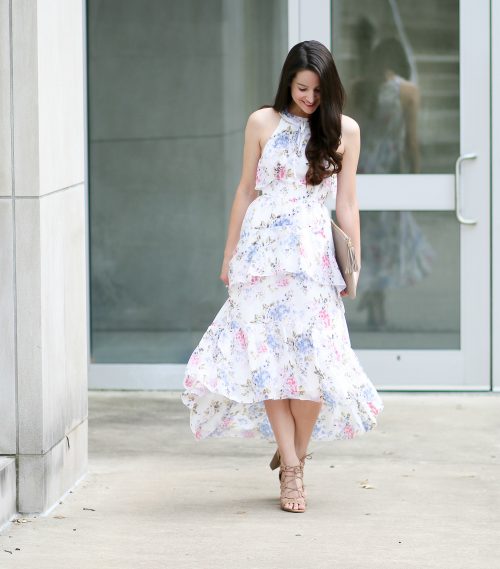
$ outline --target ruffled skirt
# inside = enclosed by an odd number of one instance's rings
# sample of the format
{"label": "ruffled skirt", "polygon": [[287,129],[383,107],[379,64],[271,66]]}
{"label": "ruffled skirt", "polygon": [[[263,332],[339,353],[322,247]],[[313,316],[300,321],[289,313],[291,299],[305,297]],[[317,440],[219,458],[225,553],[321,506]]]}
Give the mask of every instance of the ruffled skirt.
{"label": "ruffled skirt", "polygon": [[190,427],[196,439],[230,436],[253,437],[275,440],[264,406],[264,400],[289,398],[322,402],[322,406],[312,434],[312,440],[350,439],[375,427],[377,416],[383,408],[382,400],[364,371],[350,343],[343,302],[337,287],[314,280],[304,272],[292,273],[282,272],[274,275],[254,276],[247,282],[230,284],[228,297],[190,357],[185,370],[181,400],[190,410]]}

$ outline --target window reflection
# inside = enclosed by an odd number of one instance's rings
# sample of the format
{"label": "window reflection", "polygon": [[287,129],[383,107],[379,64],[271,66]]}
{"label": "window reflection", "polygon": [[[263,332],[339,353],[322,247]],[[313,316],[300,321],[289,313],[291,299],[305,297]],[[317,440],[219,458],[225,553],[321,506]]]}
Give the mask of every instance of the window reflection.
{"label": "window reflection", "polygon": [[407,0],[359,0],[352,2],[345,0],[334,0],[332,4],[333,24],[333,50],[347,93],[346,114],[353,117],[360,124],[362,145],[358,172],[362,174],[413,173],[452,173],[459,148],[459,37],[458,0],[427,0],[417,3]]}
{"label": "window reflection", "polygon": [[423,228],[419,225],[412,211],[372,211],[361,213],[362,265],[362,277],[359,284],[360,301],[357,310],[366,310],[366,325],[368,329],[382,330],[387,328],[389,324],[386,312],[386,297],[391,291],[412,287],[426,278],[431,274],[435,257],[435,252],[428,239]]}
{"label": "window reflection", "polygon": [[89,159],[92,359],[94,363],[161,363],[184,364],[228,294],[219,278],[230,210],[241,172],[242,150],[246,120],[251,112],[272,101],[282,63],[287,52],[287,2],[262,0],[165,0],[150,2],[131,0],[88,0]]}
{"label": "window reflection", "polygon": [[[453,173],[456,158],[459,154],[459,0],[425,0],[415,3],[410,0],[332,0],[332,50],[347,92],[347,102],[344,112],[359,123],[361,131],[361,147],[357,174],[390,174]],[[353,347],[363,349],[456,349],[460,347],[460,324],[459,265],[460,237],[459,228],[452,212],[361,211],[362,264],[357,299],[345,302]]]}
{"label": "window reflection", "polygon": [[352,333],[351,340],[354,348],[373,349],[460,349],[460,264],[459,260],[460,242],[460,229],[452,212],[362,211],[360,215],[362,232],[362,259],[357,299],[345,301],[346,313]]}
{"label": "window reflection", "polygon": [[358,173],[375,174],[373,173],[393,174],[419,171],[420,161],[417,122],[419,107],[419,90],[416,84],[409,80],[410,66],[401,43],[395,38],[388,38],[379,42],[369,54],[367,75],[356,80],[351,88],[352,111],[360,125],[362,136],[362,143],[358,169]]}

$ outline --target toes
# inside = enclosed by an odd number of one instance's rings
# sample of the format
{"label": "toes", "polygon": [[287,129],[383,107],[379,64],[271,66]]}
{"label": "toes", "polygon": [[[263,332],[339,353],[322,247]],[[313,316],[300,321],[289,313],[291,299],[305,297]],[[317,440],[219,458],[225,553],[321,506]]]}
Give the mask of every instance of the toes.
{"label": "toes", "polygon": [[286,507],[289,509],[296,510],[304,510],[305,508],[304,504],[297,502],[296,502],[291,501],[286,503]]}

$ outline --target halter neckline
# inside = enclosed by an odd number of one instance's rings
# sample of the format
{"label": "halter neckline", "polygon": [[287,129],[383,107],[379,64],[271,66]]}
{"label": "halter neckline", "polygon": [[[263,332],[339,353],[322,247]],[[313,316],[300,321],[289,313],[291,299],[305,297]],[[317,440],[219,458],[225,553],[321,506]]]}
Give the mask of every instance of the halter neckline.
{"label": "halter neckline", "polygon": [[282,115],[291,122],[295,124],[301,124],[308,123],[309,121],[309,117],[303,117],[294,114],[289,111],[287,107],[282,111]]}

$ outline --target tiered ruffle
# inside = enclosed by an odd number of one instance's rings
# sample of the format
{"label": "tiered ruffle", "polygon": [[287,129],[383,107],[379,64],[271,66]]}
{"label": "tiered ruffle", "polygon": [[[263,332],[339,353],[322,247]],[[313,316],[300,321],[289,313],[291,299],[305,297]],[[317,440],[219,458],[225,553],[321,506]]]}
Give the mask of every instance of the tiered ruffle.
{"label": "tiered ruffle", "polygon": [[376,424],[376,416],[384,408],[380,397],[363,370],[350,344],[342,300],[337,289],[311,279],[309,275],[300,272],[291,274],[283,273],[252,278],[248,283],[233,283],[230,294],[189,359],[185,372],[182,401],[190,410],[190,426],[196,438],[231,436],[260,437],[273,440],[274,436],[264,406],[264,400],[285,398],[324,401],[311,438],[325,440],[349,438],[372,429]]}
{"label": "tiered ruffle", "polygon": [[279,196],[268,196],[264,194],[255,199],[250,205],[243,221],[237,246],[229,265],[229,286],[249,282],[255,277],[269,276],[282,273],[305,274],[318,283],[342,290],[346,286],[336,260],[328,209],[321,203],[310,198],[307,202],[302,198],[292,199]]}

